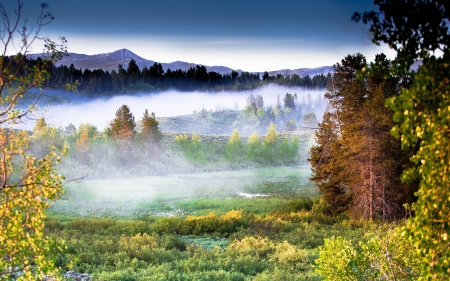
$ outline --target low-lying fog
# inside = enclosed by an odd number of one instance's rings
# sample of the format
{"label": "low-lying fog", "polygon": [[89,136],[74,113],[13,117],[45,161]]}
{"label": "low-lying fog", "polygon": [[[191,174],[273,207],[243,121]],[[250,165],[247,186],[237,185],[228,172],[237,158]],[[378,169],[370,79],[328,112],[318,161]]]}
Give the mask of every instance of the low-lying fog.
{"label": "low-lying fog", "polygon": [[[264,102],[264,106],[276,105],[279,94],[281,105],[284,105],[284,97],[286,93],[297,94],[299,103],[309,99],[314,104],[313,109],[318,119],[321,120],[326,104],[322,99],[326,89],[314,90],[307,90],[303,88],[291,88],[274,85],[268,85],[268,86],[249,91],[237,92],[219,92],[215,93],[195,92],[181,92],[170,90],[157,93],[142,93],[131,95],[118,95],[110,98],[82,99],[77,97],[83,94],[60,92],[53,90],[47,92],[48,95],[59,96],[54,103],[45,108],[41,106],[40,110],[36,113],[38,116],[44,113],[47,123],[57,127],[62,126],[66,126],[71,123],[77,126],[81,123],[89,123],[96,126],[101,132],[115,116],[115,112],[121,105],[125,104],[129,106],[134,116],[136,121],[140,120],[145,109],[155,113],[157,117],[169,117],[190,114],[203,108],[207,110],[226,109],[235,109],[237,104],[238,109],[241,110],[245,108],[247,98],[250,94],[263,96]],[[34,122],[28,122],[24,127],[28,129],[32,128]],[[313,102],[320,100],[320,102]]]}

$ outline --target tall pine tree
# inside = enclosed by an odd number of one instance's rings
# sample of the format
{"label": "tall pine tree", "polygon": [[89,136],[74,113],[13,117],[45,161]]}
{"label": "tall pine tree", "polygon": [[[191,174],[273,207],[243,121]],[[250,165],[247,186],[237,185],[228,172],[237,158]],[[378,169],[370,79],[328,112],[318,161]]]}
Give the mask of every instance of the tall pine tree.
{"label": "tall pine tree", "polygon": [[316,138],[318,144],[311,149],[310,161],[313,169],[313,180],[324,195],[324,199],[330,204],[334,212],[350,210],[355,217],[363,217],[369,219],[390,220],[402,215],[402,204],[413,200],[414,185],[402,184],[399,179],[401,170],[397,168],[408,164],[408,151],[401,152],[400,141],[390,136],[389,131],[393,124],[392,113],[384,104],[386,98],[398,95],[400,88],[400,79],[385,75],[390,63],[384,55],[377,55],[375,63],[371,65],[372,71],[361,79],[357,79],[358,72],[367,67],[365,58],[360,53],[352,56],[347,56],[342,62],[335,65],[335,75],[334,80],[326,95],[329,102],[329,106],[317,133]]}
{"label": "tall pine tree", "polygon": [[113,139],[122,140],[132,140],[135,135],[135,128],[136,126],[134,117],[130,110],[130,109],[127,105],[123,105],[116,111],[115,118],[110,123],[107,132],[109,136]]}

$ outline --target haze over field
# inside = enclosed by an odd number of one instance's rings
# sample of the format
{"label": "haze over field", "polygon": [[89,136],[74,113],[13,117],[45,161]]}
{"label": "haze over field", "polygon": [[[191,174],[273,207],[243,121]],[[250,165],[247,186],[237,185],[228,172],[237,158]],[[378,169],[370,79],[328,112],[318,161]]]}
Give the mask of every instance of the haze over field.
{"label": "haze over field", "polygon": [[[124,104],[128,105],[135,117],[136,121],[140,120],[145,109],[155,113],[157,117],[169,117],[190,114],[203,108],[214,111],[219,108],[234,109],[237,102],[239,111],[246,107],[246,99],[250,94],[263,96],[265,106],[275,106],[277,101],[277,96],[280,95],[280,101],[283,105],[283,99],[286,93],[297,94],[300,100],[307,97],[309,93],[313,102],[318,99],[322,100],[325,89],[317,90],[306,90],[302,88],[291,88],[273,85],[249,91],[237,92],[221,92],[217,93],[165,91],[158,93],[141,93],[134,95],[119,95],[109,98],[99,98],[95,99],[81,98],[77,93],[72,93],[53,91],[47,93],[62,98],[55,102],[50,102],[50,106],[45,107],[46,104],[42,104],[37,114],[43,113],[47,123],[57,127],[61,126],[64,127],[71,123],[77,126],[81,123],[89,123],[96,126],[99,130],[103,130],[114,117],[116,110]],[[317,118],[320,119],[325,109],[326,104],[322,102],[320,107],[314,109]],[[26,124],[26,128],[30,129],[32,126],[31,122]]]}

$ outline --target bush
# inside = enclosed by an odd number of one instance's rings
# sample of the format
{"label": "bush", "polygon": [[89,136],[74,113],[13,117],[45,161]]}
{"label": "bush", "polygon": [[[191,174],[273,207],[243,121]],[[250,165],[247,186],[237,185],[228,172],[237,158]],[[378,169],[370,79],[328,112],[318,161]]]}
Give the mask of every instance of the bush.
{"label": "bush", "polygon": [[283,209],[283,211],[288,212],[296,212],[306,210],[304,211],[309,211],[313,208],[314,202],[312,198],[301,196],[296,199],[291,199],[286,205]]}
{"label": "bush", "polygon": [[378,233],[366,242],[360,241],[356,246],[342,237],[333,237],[325,240],[324,246],[319,247],[319,258],[316,260],[317,268],[316,272],[323,276],[327,280],[416,280],[419,273],[419,260],[411,241],[406,239],[402,235],[402,228],[399,227],[388,231],[382,235]]}
{"label": "bush", "polygon": [[168,218],[163,218],[156,221],[153,227],[154,231],[159,234],[181,234],[182,232],[183,219],[176,217],[166,217]]}

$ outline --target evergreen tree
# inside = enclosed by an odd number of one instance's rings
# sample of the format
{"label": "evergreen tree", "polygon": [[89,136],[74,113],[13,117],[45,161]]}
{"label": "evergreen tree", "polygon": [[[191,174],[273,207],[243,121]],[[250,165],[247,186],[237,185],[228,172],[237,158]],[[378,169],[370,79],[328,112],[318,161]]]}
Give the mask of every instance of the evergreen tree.
{"label": "evergreen tree", "polygon": [[295,103],[294,96],[292,94],[288,93],[287,92],[284,98],[284,102],[285,108],[289,108],[293,110],[295,110]]}
{"label": "evergreen tree", "polygon": [[[389,135],[389,130],[393,123],[391,119],[392,113],[384,105],[384,100],[388,97],[398,95],[399,89],[399,79],[383,75],[382,69],[389,68],[390,62],[382,55],[378,55],[373,66],[374,71],[361,80],[357,79],[357,72],[366,67],[366,60],[360,53],[352,56],[348,56],[335,66],[335,80],[326,95],[329,102],[330,107],[324,116],[324,121],[320,124],[316,137],[318,144],[311,149],[311,156],[309,160],[313,168],[313,175],[312,180],[316,182],[324,197],[336,212],[350,208],[355,216],[371,219],[391,220],[402,215],[402,204],[410,202],[414,191],[414,187],[406,184],[402,184],[399,180],[400,170],[396,167],[407,164],[407,152],[401,153],[400,142]],[[379,68],[378,74],[375,68]]]}
{"label": "evergreen tree", "polygon": [[134,59],[131,59],[128,64],[127,70],[127,74],[130,75],[138,75],[140,74],[140,70]]}
{"label": "evergreen tree", "polygon": [[128,86],[126,76],[127,78],[127,73],[126,71],[120,63],[118,66],[117,77],[118,83],[117,83],[119,90],[120,90],[124,91],[127,84]]}
{"label": "evergreen tree", "polygon": [[129,84],[136,83],[141,77],[141,73],[139,68],[134,59],[131,59],[128,65],[126,72],[127,77],[128,81]]}
{"label": "evergreen tree", "polygon": [[153,111],[150,116],[147,109],[144,112],[141,122],[142,129],[140,133],[141,140],[155,144],[159,142],[162,138],[163,136],[160,130],[159,129],[159,122],[156,118],[155,114]]}
{"label": "evergreen tree", "polygon": [[345,147],[342,145],[341,138],[340,121],[338,114],[335,110],[327,110],[323,116],[323,120],[319,125],[319,130],[316,131],[315,136],[317,144],[311,147],[308,160],[311,164],[312,168],[312,177],[310,178],[320,190],[322,197],[330,206],[330,211],[335,214],[348,210],[350,207],[352,196],[349,186],[349,178],[346,171],[346,160],[342,153]]}
{"label": "evergreen tree", "polygon": [[264,101],[262,96],[260,95],[256,95],[255,100],[255,102],[256,108],[260,109],[264,107]]}
{"label": "evergreen tree", "polygon": [[116,111],[115,118],[110,123],[108,128],[107,133],[111,138],[119,140],[133,140],[135,133],[135,128],[136,126],[134,117],[127,105],[123,105]]}

